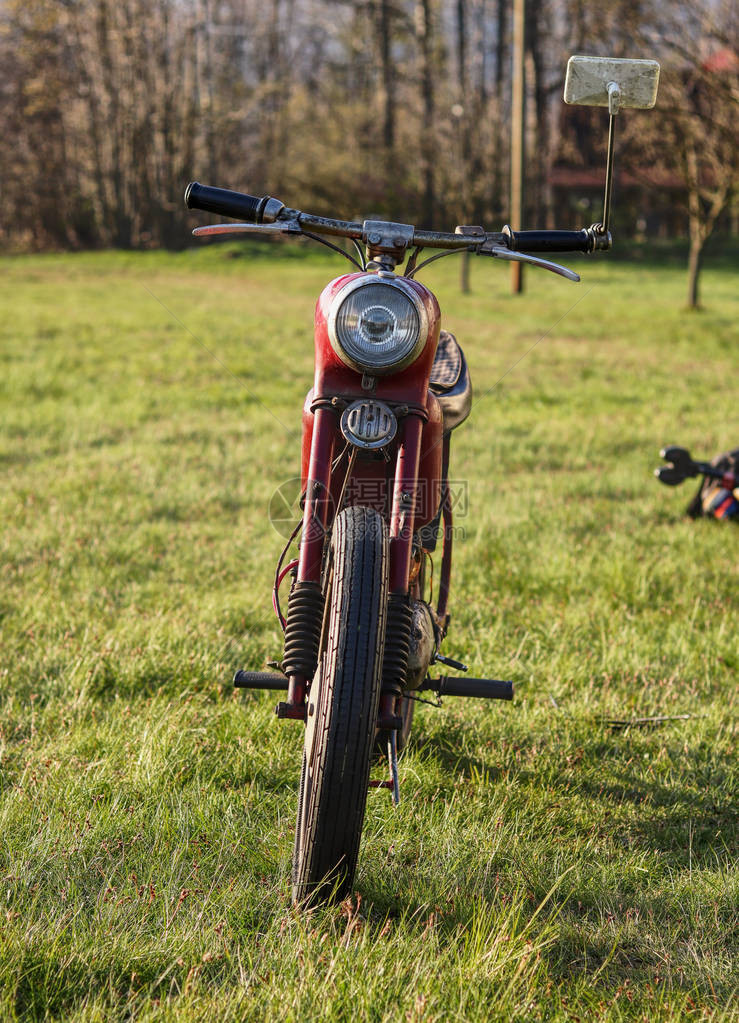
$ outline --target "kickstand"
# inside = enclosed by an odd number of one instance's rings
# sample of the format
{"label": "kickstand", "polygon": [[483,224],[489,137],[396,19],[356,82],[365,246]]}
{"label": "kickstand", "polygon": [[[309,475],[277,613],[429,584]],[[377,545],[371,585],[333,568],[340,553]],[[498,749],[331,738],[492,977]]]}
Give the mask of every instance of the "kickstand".
{"label": "kickstand", "polygon": [[390,729],[388,741],[388,761],[391,775],[392,793],[393,804],[397,806],[400,800],[397,758],[397,729]]}

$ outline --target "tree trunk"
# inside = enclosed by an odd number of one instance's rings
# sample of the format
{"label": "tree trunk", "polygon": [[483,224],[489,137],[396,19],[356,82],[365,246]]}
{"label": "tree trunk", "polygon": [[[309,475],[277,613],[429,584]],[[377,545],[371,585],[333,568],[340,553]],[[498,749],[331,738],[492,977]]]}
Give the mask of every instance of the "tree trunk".
{"label": "tree trunk", "polygon": [[125,98],[121,96],[120,87],[118,39],[119,35],[116,8],[106,0],[98,0],[95,23],[101,75],[108,112],[106,131],[110,140],[110,179],[112,186],[112,206],[114,218],[114,244],[120,248],[131,248],[131,222],[128,198],[128,184],[123,149],[123,139],[125,127]]}
{"label": "tree trunk", "polygon": [[395,98],[394,67],[392,59],[392,10],[390,0],[379,0],[376,21],[379,48],[381,79],[381,97],[383,116],[383,147],[388,169],[392,169],[395,140]]}
{"label": "tree trunk", "polygon": [[433,228],[436,200],[434,175],[435,147],[434,120],[435,105],[432,24],[432,7],[431,0],[418,0],[416,7],[416,32],[420,50],[420,70],[423,119],[421,127],[421,152],[423,172],[423,189],[422,212],[423,227]]}
{"label": "tree trunk", "polygon": [[207,109],[203,117],[203,102],[200,100],[200,113],[204,120],[207,167],[211,182],[217,180],[216,126],[215,107],[215,95],[213,61],[212,20],[210,6],[210,0],[201,0],[199,15],[202,28],[203,46],[203,61],[202,72],[207,100]]}
{"label": "tree trunk", "polygon": [[689,253],[688,292],[688,309],[699,309],[699,279],[703,248],[712,226],[705,226],[700,191],[700,178],[697,146],[692,141],[685,144],[685,165],[687,173],[690,247]]}
{"label": "tree trunk", "polygon": [[553,215],[549,185],[550,157],[551,150],[549,96],[546,84],[546,48],[551,37],[551,24],[546,6],[539,2],[533,3],[529,0],[527,11],[527,41],[531,56],[533,106],[531,117],[533,134],[532,141],[533,167],[533,178],[530,174],[526,186],[531,189],[531,202],[528,209],[536,226],[549,222]]}
{"label": "tree trunk", "polygon": [[[471,210],[469,197],[473,184],[470,180],[470,113],[471,97],[468,92],[467,57],[467,39],[468,33],[467,20],[467,0],[457,0],[456,8],[458,92],[461,111],[459,119],[460,133],[461,194],[458,199],[465,224],[469,222]],[[460,271],[460,286],[462,293],[469,293],[469,252],[462,252]]]}
{"label": "tree trunk", "polygon": [[699,294],[699,283],[703,252],[704,242],[699,232],[694,232],[692,224],[689,254],[688,279],[688,308],[695,309],[700,309]]}
{"label": "tree trunk", "polygon": [[[513,11],[513,64],[512,87],[511,145],[510,222],[513,230],[521,230],[524,206],[523,198],[524,178],[525,110],[525,72],[524,68],[525,52],[525,0],[515,0]],[[523,289],[523,263],[513,262],[511,266],[511,285],[513,293],[521,293]]]}
{"label": "tree trunk", "polygon": [[505,62],[506,52],[507,12],[510,0],[497,0],[497,17],[496,22],[497,26],[496,49],[495,80],[498,101],[502,104],[502,92],[506,74],[506,66]]}

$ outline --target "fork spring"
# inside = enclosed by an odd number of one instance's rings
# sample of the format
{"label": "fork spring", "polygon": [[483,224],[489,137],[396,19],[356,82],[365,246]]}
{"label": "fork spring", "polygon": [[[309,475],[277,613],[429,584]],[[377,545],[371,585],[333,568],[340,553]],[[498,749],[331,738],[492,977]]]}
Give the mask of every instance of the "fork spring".
{"label": "fork spring", "polygon": [[308,679],[312,678],[316,670],[322,625],[324,600],[319,583],[307,581],[295,583],[289,595],[285,634],[284,658],[282,668],[286,676],[301,675]]}

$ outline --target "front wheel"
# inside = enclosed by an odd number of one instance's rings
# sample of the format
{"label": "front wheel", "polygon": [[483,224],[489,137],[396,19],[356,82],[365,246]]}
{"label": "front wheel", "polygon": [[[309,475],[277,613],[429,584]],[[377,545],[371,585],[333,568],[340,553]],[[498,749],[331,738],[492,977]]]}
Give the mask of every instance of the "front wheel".
{"label": "front wheel", "polygon": [[386,524],[376,511],[362,507],[344,508],[335,521],[326,576],[326,607],[318,667],[310,689],[299,797],[292,874],[292,892],[295,903],[344,898],[351,888],[355,874],[366,803],[371,754],[380,693],[386,619],[388,542]]}

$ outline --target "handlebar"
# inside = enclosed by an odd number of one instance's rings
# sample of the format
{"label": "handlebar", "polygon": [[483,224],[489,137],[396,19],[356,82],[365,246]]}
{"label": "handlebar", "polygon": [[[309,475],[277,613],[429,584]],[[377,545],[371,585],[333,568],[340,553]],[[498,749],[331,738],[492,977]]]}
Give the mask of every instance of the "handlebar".
{"label": "handlebar", "polygon": [[653,471],[655,475],[664,485],[675,486],[681,483],[686,479],[702,475],[706,477],[721,480],[726,489],[733,490],[737,484],[737,477],[733,471],[720,468],[710,463],[694,460],[687,449],[676,446],[669,446],[661,450],[659,455],[669,463]]}
{"label": "handlebar", "polygon": [[[397,228],[403,248],[409,245],[452,250],[469,249],[484,254],[494,254],[493,250],[501,247],[517,253],[530,252],[590,252],[611,247],[611,236],[598,225],[576,231],[545,230],[527,231],[513,231],[508,225],[500,232],[486,232],[480,228],[460,229],[458,233],[418,230],[411,225],[387,224],[388,228]],[[185,192],[185,204],[190,209],[197,209],[259,225],[280,223],[284,230],[296,232],[308,231],[321,235],[344,237],[365,241],[365,223],[343,221],[314,215],[288,208],[279,200],[269,196],[259,197],[191,182]]]}

